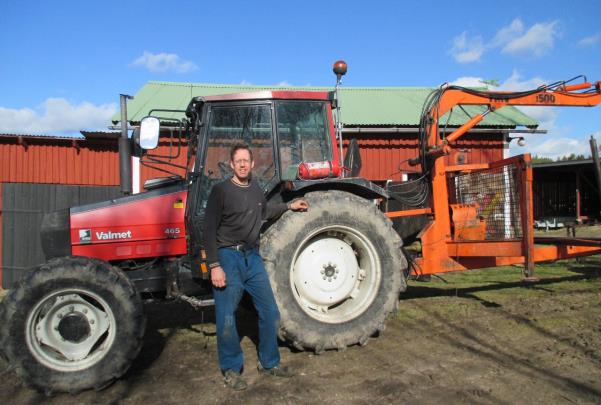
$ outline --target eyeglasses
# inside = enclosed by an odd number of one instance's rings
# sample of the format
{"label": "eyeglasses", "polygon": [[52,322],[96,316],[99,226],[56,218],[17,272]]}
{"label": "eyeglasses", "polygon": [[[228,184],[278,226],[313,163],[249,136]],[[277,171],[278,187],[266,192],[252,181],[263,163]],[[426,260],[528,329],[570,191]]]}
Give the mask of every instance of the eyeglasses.
{"label": "eyeglasses", "polygon": [[233,161],[234,165],[238,165],[249,164],[251,163],[251,161],[247,159],[241,159]]}

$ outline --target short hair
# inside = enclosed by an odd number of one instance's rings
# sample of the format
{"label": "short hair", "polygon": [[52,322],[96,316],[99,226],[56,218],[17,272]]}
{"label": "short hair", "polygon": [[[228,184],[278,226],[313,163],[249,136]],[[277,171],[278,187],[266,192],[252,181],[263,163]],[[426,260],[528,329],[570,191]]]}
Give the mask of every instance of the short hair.
{"label": "short hair", "polygon": [[249,146],[245,143],[238,143],[233,145],[230,151],[230,159],[233,163],[234,159],[234,156],[238,150],[246,150],[249,152],[250,156],[250,160],[253,161],[253,155],[252,151]]}

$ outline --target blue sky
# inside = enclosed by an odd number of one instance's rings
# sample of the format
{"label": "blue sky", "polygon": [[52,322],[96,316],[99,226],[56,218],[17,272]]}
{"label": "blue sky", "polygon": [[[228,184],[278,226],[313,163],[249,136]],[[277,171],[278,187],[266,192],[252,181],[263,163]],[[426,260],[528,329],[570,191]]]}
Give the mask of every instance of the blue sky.
{"label": "blue sky", "polygon": [[[27,1],[3,0],[0,6],[0,132],[41,133],[60,135],[75,133],[81,129],[107,128],[108,119],[117,108],[119,93],[135,94],[148,80],[269,85],[281,84],[326,86],[335,84],[331,66],[336,59],[344,59],[350,64],[344,86],[437,86],[445,82],[477,84],[479,79],[495,79],[506,89],[524,89],[582,74],[594,81],[601,80],[601,1],[506,1],[502,2],[398,1],[185,1]],[[512,149],[513,153],[526,151],[551,157],[570,153],[588,153],[588,137],[594,133],[601,139],[601,109],[597,108],[540,108],[527,110],[550,134],[530,136],[526,148]]]}

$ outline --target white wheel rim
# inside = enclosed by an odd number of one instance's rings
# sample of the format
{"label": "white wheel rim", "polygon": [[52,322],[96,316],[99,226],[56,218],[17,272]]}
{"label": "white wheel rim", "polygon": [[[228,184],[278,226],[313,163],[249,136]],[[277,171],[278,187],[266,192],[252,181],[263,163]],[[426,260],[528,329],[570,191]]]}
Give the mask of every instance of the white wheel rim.
{"label": "white wheel rim", "polygon": [[99,362],[106,354],[114,342],[115,336],[115,316],[106,301],[96,294],[90,291],[81,289],[65,289],[50,293],[40,300],[30,313],[27,319],[26,328],[26,342],[29,349],[36,360],[47,367],[63,372],[84,370]]}
{"label": "white wheel rim", "polygon": [[333,225],[317,229],[305,237],[294,254],[290,271],[290,283],[296,300],[305,313],[317,320],[328,323],[341,323],[354,319],[368,309],[377,295],[381,280],[381,264],[375,248],[369,239],[362,233],[352,228],[341,225]]}

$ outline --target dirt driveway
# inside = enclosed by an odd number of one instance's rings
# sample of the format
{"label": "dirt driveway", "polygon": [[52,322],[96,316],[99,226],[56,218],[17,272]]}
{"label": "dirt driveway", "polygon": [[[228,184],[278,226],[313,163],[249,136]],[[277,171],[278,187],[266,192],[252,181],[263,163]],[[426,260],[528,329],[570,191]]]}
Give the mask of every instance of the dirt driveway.
{"label": "dirt driveway", "polygon": [[298,376],[285,381],[259,376],[256,370],[254,314],[242,309],[239,314],[241,334],[246,355],[246,377],[250,385],[247,391],[236,393],[224,389],[217,365],[212,311],[199,312],[177,303],[147,305],[149,323],[143,351],[126,376],[102,392],[85,392],[75,396],[63,395],[47,398],[21,385],[17,377],[9,371],[3,371],[0,380],[0,403],[98,404],[271,403],[498,403],[601,403],[601,262],[589,258],[584,264],[573,263],[539,267],[540,282],[526,287],[520,283],[519,269],[483,270],[445,276],[446,282],[412,283],[409,290],[401,299],[400,312],[390,319],[383,334],[370,340],[366,347],[352,347],[343,352],[330,351],[318,356],[282,347],[283,361],[297,369]]}

